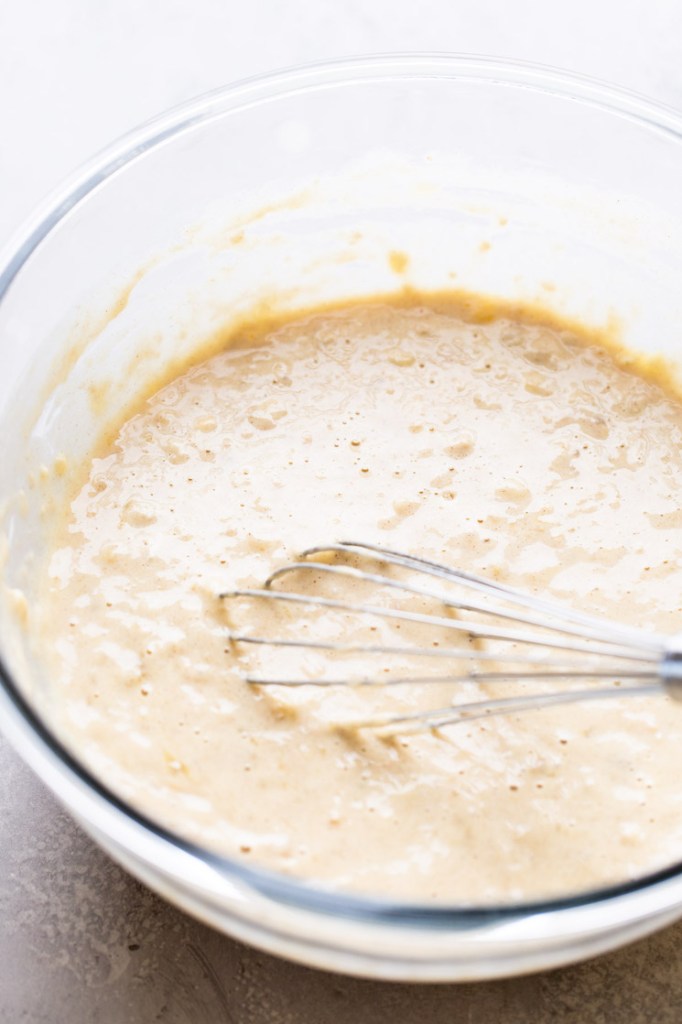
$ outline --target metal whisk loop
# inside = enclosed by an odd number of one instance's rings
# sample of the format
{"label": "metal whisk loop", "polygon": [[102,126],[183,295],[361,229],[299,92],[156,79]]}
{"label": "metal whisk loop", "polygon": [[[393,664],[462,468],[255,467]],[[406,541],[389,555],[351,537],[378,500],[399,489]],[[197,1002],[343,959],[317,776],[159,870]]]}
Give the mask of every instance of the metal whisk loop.
{"label": "metal whisk loop", "polygon": [[[585,614],[561,604],[458,569],[454,569],[425,559],[371,544],[346,541],[324,547],[319,546],[308,549],[300,556],[306,559],[309,555],[333,552],[353,553],[357,552],[385,563],[396,565],[442,579],[455,582],[485,595],[495,595],[521,607],[531,608],[541,613],[542,618],[538,620],[521,616],[505,616],[527,624],[536,624],[548,629],[552,628],[583,637],[592,635],[601,640],[621,641],[627,644],[637,641],[646,648],[659,652],[665,641],[664,637]],[[287,571],[285,567],[272,574],[265,583],[266,587],[278,576]],[[547,621],[548,616],[555,618],[562,626],[551,626]],[[482,611],[481,605],[471,605],[470,610]],[[466,608],[464,603],[452,603],[453,607]]]}
{"label": "metal whisk loop", "polygon": [[[467,703],[447,708],[442,708],[406,715],[394,715],[378,716],[356,723],[356,727],[372,728],[379,733],[393,734],[414,732],[426,729],[436,731],[454,725],[485,718],[582,702],[608,699],[614,696],[613,688],[601,688],[592,690],[569,691],[546,694],[539,694]],[[648,696],[660,691],[660,687],[655,684],[625,688],[618,691],[618,695]]]}
{"label": "metal whisk loop", "polygon": [[[262,588],[233,590],[220,595],[224,599],[247,599],[315,609],[380,620],[398,629],[401,623],[432,628],[457,638],[463,646],[423,646],[419,644],[367,643],[300,636],[283,637],[231,632],[232,645],[249,645],[367,657],[368,667],[360,676],[273,676],[248,673],[243,678],[252,685],[294,687],[388,687],[435,684],[564,683],[568,688],[528,694],[522,693],[400,714],[396,712],[370,717],[354,723],[357,728],[372,728],[382,733],[440,728],[489,716],[622,696],[644,696],[665,690],[682,699],[682,644],[679,637],[670,638],[584,614],[565,605],[438,563],[369,543],[348,541],[306,549],[297,561],[274,570]],[[277,582],[296,575],[314,586],[324,579],[349,583],[400,597],[424,599],[446,613],[424,612],[365,601],[325,596],[314,591],[276,590]],[[377,671],[372,666],[380,656],[425,659],[445,666],[445,673],[430,675],[409,672],[387,678],[381,660]],[[337,564],[319,559],[330,556],[352,559],[354,564]],[[450,590],[416,581],[417,577],[442,581]],[[494,650],[480,649],[479,641],[494,642]],[[609,685],[575,687],[575,683],[599,682]],[[463,597],[452,592],[453,585],[464,590]]]}

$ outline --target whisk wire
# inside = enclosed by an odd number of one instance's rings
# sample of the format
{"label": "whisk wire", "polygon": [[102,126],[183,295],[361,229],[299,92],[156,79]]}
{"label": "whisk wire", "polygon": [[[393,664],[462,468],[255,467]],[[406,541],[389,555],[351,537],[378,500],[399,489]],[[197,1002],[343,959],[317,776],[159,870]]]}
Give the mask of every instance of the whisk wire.
{"label": "whisk wire", "polygon": [[476,639],[498,640],[518,644],[538,645],[553,649],[591,654],[605,654],[613,657],[644,661],[652,659],[648,651],[634,645],[628,646],[609,639],[591,642],[583,642],[579,639],[545,638],[532,633],[522,633],[509,629],[490,627],[464,620],[459,620],[427,613],[414,612],[361,603],[355,604],[326,597],[306,595],[288,591],[275,591],[263,588],[245,588],[221,593],[220,598],[251,598],[328,608],[351,613],[368,615],[390,620],[423,624],[463,634]]}
{"label": "whisk wire", "polygon": [[[442,592],[414,585],[401,580],[396,580],[374,573],[369,573],[350,566],[331,565],[314,561],[300,561],[278,569],[269,576],[263,587],[268,591],[276,580],[296,572],[311,572],[350,577],[355,580],[378,585],[390,589],[428,598],[454,610],[468,612],[474,612],[504,620],[562,633],[568,635],[601,639],[604,631],[603,626],[600,634],[594,627],[580,626],[567,621],[548,622],[546,614],[544,618],[538,616],[509,611],[497,604],[483,606],[456,599]],[[621,640],[621,630],[613,634],[617,642]]]}
{"label": "whisk wire", "polygon": [[[459,584],[487,596],[493,594],[518,605],[539,611],[543,617],[538,624],[547,626],[546,618],[550,616],[563,624],[562,628],[567,629],[567,623],[574,623],[582,628],[576,636],[599,631],[601,638],[608,636],[629,644],[641,644],[643,648],[659,651],[664,639],[659,635],[586,614],[563,604],[533,595],[493,580],[418,557],[367,543],[344,541],[333,545],[311,547],[302,552],[301,560],[313,555],[333,552],[351,554],[355,551],[384,563],[399,566]],[[286,572],[288,567],[284,567],[271,577]],[[479,605],[474,605],[470,610],[483,611]],[[530,622],[520,618],[516,621]],[[305,563],[297,562],[297,566]]]}
{"label": "whisk wire", "polygon": [[[498,716],[570,704],[609,699],[613,696],[612,688],[601,688],[593,690],[569,691],[494,699],[462,704],[445,709],[441,708],[403,715],[395,714],[371,717],[356,723],[356,727],[371,727],[377,731],[387,730],[392,733],[420,731],[424,728],[435,731],[457,724]],[[660,692],[660,687],[654,684],[627,688],[626,695],[644,697]]]}

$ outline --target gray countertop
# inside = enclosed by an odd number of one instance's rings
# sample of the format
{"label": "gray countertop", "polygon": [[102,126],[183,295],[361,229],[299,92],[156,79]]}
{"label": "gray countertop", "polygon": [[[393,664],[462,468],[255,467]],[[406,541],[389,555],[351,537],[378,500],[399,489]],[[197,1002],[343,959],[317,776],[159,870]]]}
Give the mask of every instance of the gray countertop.
{"label": "gray countertop", "polygon": [[[226,939],[169,906],[124,873],[91,843],[0,739],[0,1023],[5,1024],[150,1024],[156,1020],[172,1024],[436,1024],[678,1024],[682,1019],[682,925],[589,963],[525,978],[471,985],[408,986],[348,979],[288,964]],[[0,241],[61,177],[111,139],[168,106],[239,77],[298,62],[354,53],[414,49],[489,53],[539,61],[606,78],[682,107],[682,6],[678,0],[513,0],[424,0],[418,5],[399,0],[287,0],[254,0],[246,5],[230,0],[6,0],[0,12]]]}

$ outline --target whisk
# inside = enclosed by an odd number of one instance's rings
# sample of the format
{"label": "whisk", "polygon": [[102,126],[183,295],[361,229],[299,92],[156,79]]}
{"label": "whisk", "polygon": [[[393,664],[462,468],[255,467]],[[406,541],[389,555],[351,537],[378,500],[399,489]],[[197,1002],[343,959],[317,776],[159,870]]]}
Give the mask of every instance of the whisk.
{"label": "whisk", "polygon": [[[370,543],[345,541],[306,549],[298,560],[275,570],[260,589],[235,589],[219,595],[224,600],[244,599],[297,606],[303,616],[306,608],[343,614],[343,634],[340,640],[308,635],[310,623],[294,619],[294,636],[270,636],[231,631],[231,644],[300,649],[309,652],[327,652],[334,667],[349,656],[361,658],[362,671],[328,677],[327,673],[273,676],[245,673],[245,681],[252,686],[304,687],[381,686],[452,684],[456,695],[457,684],[513,684],[516,693],[400,714],[391,712],[355,724],[390,731],[435,730],[485,716],[508,714],[576,702],[664,693],[682,700],[682,635],[661,635],[585,614],[568,606],[459,569]],[[380,621],[394,630],[419,626],[420,643],[390,642],[357,642],[346,634],[355,628],[356,616],[364,622]],[[318,589],[322,580],[374,589],[374,600],[324,596]],[[388,677],[387,660],[395,656],[424,665],[428,659],[439,669],[432,674],[417,672]],[[421,642],[429,629],[453,638],[451,645]],[[283,579],[305,581],[298,589],[279,589]],[[406,598],[427,611],[399,606]],[[526,692],[531,684],[542,684],[542,692]]]}

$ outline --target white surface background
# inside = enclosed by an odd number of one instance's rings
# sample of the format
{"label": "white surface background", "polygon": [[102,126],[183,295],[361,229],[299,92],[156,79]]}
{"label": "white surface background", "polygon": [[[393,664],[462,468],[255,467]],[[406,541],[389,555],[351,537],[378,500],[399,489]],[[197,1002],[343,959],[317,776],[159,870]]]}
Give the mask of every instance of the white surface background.
{"label": "white surface background", "polygon": [[[682,108],[682,3],[678,0],[453,0],[287,0],[68,0],[0,0],[0,242],[62,177],[114,137],[169,106],[235,79],[300,62],[352,54],[401,50],[448,50],[528,59],[606,78]],[[139,1024],[150,1022],[217,1024],[406,1024],[427,1019],[430,1024],[555,1024],[589,1022],[678,1024],[682,1017],[682,971],[676,963],[682,943],[680,926],[624,951],[581,966],[527,979],[482,985],[413,987],[351,981],[283,964],[216,935],[163,904],[122,873],[90,844],[0,739],[0,1022]]]}

